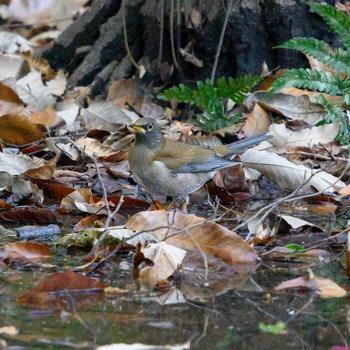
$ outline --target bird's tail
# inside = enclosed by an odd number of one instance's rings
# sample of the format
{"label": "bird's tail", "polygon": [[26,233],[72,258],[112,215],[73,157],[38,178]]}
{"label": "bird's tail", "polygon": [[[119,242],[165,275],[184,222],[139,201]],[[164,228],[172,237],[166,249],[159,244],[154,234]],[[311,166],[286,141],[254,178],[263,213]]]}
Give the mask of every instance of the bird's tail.
{"label": "bird's tail", "polygon": [[239,153],[242,150],[253,145],[259,144],[261,142],[269,139],[273,137],[274,136],[266,134],[262,134],[260,135],[254,136],[226,145],[228,147],[229,151],[228,155],[231,155]]}

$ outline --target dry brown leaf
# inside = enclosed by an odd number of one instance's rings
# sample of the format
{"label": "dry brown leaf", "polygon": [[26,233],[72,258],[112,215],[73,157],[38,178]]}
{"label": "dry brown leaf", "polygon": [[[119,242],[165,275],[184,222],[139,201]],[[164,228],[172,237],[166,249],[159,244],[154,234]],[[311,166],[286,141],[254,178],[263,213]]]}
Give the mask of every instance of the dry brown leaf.
{"label": "dry brown leaf", "polygon": [[39,127],[31,122],[26,118],[22,116],[14,114],[7,114],[0,117],[0,138],[6,142],[17,145],[22,145],[26,144],[43,139],[44,134]]}
{"label": "dry brown leaf", "polygon": [[254,109],[249,113],[246,121],[244,125],[241,130],[246,138],[247,137],[267,133],[271,122],[270,118],[268,114],[259,104],[255,104]]}
{"label": "dry brown leaf", "polygon": [[301,119],[312,125],[322,120],[324,120],[328,113],[324,106],[312,102],[310,97],[305,93],[299,96],[279,92],[266,99],[266,92],[259,91],[254,93],[249,97],[248,102],[257,102],[266,110],[283,115],[286,117],[293,119]]}
{"label": "dry brown leaf", "polygon": [[139,114],[141,111],[143,100],[144,92],[142,92],[141,83],[141,79],[120,79],[112,84],[108,92],[107,101],[111,101],[114,105],[122,109],[127,108],[127,104],[131,105]]}
{"label": "dry brown leaf", "polygon": [[56,168],[57,167],[53,164],[47,164],[35,169],[30,169],[23,173],[31,178],[43,180],[47,180],[52,178],[53,175]]}
{"label": "dry brown leaf", "polygon": [[73,192],[63,199],[60,204],[60,210],[64,212],[71,211],[86,212],[91,214],[95,214],[97,213],[102,214],[106,214],[106,210],[102,208],[104,208],[105,204],[102,200],[95,201],[90,188],[83,188]]}
{"label": "dry brown leaf", "polygon": [[350,196],[350,185],[349,185],[345,187],[340,190],[339,192],[341,196],[340,197]]}
{"label": "dry brown leaf", "polygon": [[14,104],[18,105],[23,106],[23,102],[19,97],[15,91],[10,87],[2,82],[1,84],[0,82],[0,100],[3,101]]}
{"label": "dry brown leaf", "polygon": [[[329,72],[333,74],[335,74],[339,72],[336,70],[308,55],[306,55],[307,60],[308,58],[309,64],[311,69],[315,70],[319,70],[325,72]],[[340,73],[339,74],[342,80],[346,78],[346,76],[344,73]]]}
{"label": "dry brown leaf", "polygon": [[25,60],[29,63],[30,67],[36,70],[41,73],[41,74],[44,78],[44,81],[49,81],[55,78],[57,74],[57,72],[53,70],[50,66],[48,61],[46,59],[37,57],[33,55],[30,51],[26,51],[22,53]]}
{"label": "dry brown leaf", "polygon": [[52,127],[56,124],[59,119],[53,107],[51,106],[50,106],[45,109],[44,110],[30,116],[29,117],[28,119],[34,124],[44,125],[48,131]]}
{"label": "dry brown leaf", "polygon": [[160,240],[166,239],[167,243],[186,250],[198,250],[197,244],[200,246],[204,253],[213,255],[229,264],[246,263],[255,263],[258,259],[256,252],[240,236],[221,225],[206,221],[206,219],[198,217],[194,215],[188,215],[177,212],[168,212],[160,210],[149,212],[140,212],[132,216],[126,224],[125,227],[133,230],[137,232],[144,231],[148,231],[157,235]]}
{"label": "dry brown leaf", "polygon": [[90,138],[82,138],[77,141],[77,143],[85,152],[91,156],[110,161],[115,160],[119,152],[117,149],[111,146],[105,145],[98,141],[94,139]]}

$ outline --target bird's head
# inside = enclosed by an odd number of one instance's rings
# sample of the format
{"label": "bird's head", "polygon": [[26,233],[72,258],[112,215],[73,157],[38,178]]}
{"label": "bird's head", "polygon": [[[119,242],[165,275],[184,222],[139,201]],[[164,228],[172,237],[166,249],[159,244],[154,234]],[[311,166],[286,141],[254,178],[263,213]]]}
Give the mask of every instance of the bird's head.
{"label": "bird's head", "polygon": [[135,142],[138,144],[145,144],[149,149],[153,150],[157,148],[161,145],[162,139],[163,138],[159,124],[155,120],[151,118],[140,118],[134,123],[129,125],[128,128],[132,130],[132,131],[136,136]]}

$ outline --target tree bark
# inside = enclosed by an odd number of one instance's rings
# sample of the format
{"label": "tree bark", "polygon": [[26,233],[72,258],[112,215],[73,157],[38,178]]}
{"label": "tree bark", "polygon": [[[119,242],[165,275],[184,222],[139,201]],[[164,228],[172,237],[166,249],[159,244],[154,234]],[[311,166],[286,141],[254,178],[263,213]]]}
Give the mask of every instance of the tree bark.
{"label": "tree bark", "polygon": [[[131,54],[136,61],[145,66],[147,73],[144,79],[151,81],[155,84],[162,84],[170,75],[173,82],[190,82],[210,78],[229,1],[220,0],[126,0],[125,5],[126,32]],[[295,51],[272,48],[294,37],[316,37],[336,46],[340,45],[339,40],[318,15],[312,12],[302,0],[234,0],[232,11],[229,16],[215,77],[224,76],[235,76],[245,74],[260,74],[264,61],[270,69],[278,67],[307,67],[307,60],[303,55]],[[127,53],[123,25],[123,11],[122,0],[94,0],[91,8],[67,28],[51,46],[42,51],[42,56],[48,59],[53,68],[65,68],[70,75],[68,81],[69,86],[88,85],[98,79],[109,85],[118,78],[131,76],[135,71]],[[187,47],[191,46],[187,51],[203,62],[203,66],[199,67],[190,62],[179,52]],[[191,11],[202,13],[202,23],[198,25],[190,25]],[[335,0],[327,0],[327,4],[334,5]]]}

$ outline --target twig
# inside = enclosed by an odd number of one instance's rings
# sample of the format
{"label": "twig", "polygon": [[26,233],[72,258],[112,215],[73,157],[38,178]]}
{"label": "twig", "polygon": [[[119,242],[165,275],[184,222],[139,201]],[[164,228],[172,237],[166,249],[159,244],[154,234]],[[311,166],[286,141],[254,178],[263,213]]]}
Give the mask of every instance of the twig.
{"label": "twig", "polygon": [[229,7],[228,5],[228,10],[226,14],[224,23],[222,29],[219,41],[213,66],[211,76],[211,82],[214,83],[216,72],[217,67],[219,58],[221,51],[223,43],[224,36],[225,34],[228,21],[230,15],[232,10],[233,4],[233,0],[230,0]]}
{"label": "twig", "polygon": [[158,63],[158,67],[160,67],[162,61],[163,47],[164,29],[164,0],[161,0],[161,12],[160,17],[161,15],[160,21],[161,19],[160,26],[160,33],[159,50]]}
{"label": "twig", "polygon": [[171,51],[174,64],[177,69],[179,69],[179,67],[176,56],[174,40],[174,0],[171,0],[171,4],[170,19],[170,35]]}
{"label": "twig", "polygon": [[191,239],[195,245],[202,257],[205,269],[205,277],[204,277],[207,282],[208,279],[209,271],[208,260],[205,254],[200,245],[194,237],[187,228],[184,231]]}
{"label": "twig", "polygon": [[129,47],[127,35],[126,21],[125,0],[122,0],[123,19],[123,31],[125,46],[127,53],[128,56],[134,66],[137,70],[140,70],[140,67],[136,62],[133,57]]}
{"label": "twig", "polygon": [[[326,188],[322,190],[315,193],[302,195],[295,197],[293,196],[304,186],[310,181],[312,177],[316,175],[317,173],[312,174],[308,180],[300,185],[299,187],[290,194],[282,198],[271,204],[260,209],[255,215],[248,219],[243,223],[235,227],[232,231],[235,231],[245,226],[250,222],[255,219],[266,210],[267,210],[262,217],[258,221],[257,225],[263,221],[279,204],[307,198],[315,197],[324,193],[330,188],[334,186],[344,176],[350,165],[350,153],[349,156],[348,161],[342,173],[337,180]],[[249,233],[246,238],[246,240],[249,240],[252,233]]]}
{"label": "twig", "polygon": [[297,155],[306,156],[311,158],[311,157],[316,159],[317,158],[323,160],[330,160],[346,162],[349,161],[345,158],[332,156],[327,156],[319,155],[312,153],[300,151],[297,152],[288,152],[280,153],[280,155]]}

